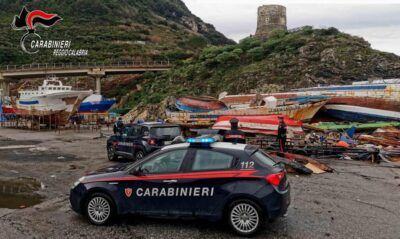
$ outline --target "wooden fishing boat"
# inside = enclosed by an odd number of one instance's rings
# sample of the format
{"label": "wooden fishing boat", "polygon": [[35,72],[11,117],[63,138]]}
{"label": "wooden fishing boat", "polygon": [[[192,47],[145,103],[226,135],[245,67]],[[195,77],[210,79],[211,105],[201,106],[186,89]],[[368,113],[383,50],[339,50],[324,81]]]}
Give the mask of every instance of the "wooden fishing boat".
{"label": "wooden fishing boat", "polygon": [[267,115],[263,116],[220,116],[212,127],[213,129],[228,130],[231,128],[230,121],[233,117],[239,120],[239,129],[244,132],[251,133],[269,135],[277,135],[278,128],[279,122],[279,117],[283,117],[284,121],[287,126],[287,131],[296,134],[302,134],[303,132],[302,127],[302,123],[303,122],[291,119],[287,116],[281,115]]}
{"label": "wooden fishing boat", "polygon": [[400,121],[400,100],[396,101],[397,100],[390,99],[367,97],[356,97],[341,96],[337,97],[334,97],[330,99],[323,109],[325,112],[333,117],[343,120],[360,122],[379,121]]}
{"label": "wooden fishing boat", "polygon": [[347,121],[363,122],[378,121],[400,121],[400,79],[387,79],[385,80],[376,80],[372,82],[355,82],[351,85],[337,85],[316,87],[299,89],[295,90],[295,94],[307,96],[322,95],[329,96],[330,99],[323,109],[329,115],[336,118]]}
{"label": "wooden fishing boat", "polygon": [[206,112],[214,110],[222,110],[227,109],[226,105],[222,102],[212,97],[203,96],[201,97],[194,97],[188,96],[186,97],[182,97],[177,99],[175,103],[176,108],[182,111],[193,112]]}
{"label": "wooden fishing boat", "polygon": [[175,111],[175,112],[167,110],[166,113],[168,122],[179,124],[185,126],[211,126],[217,121],[218,117],[223,116],[256,116],[279,115],[285,115],[293,119],[305,122],[310,121],[313,117],[325,104],[327,100],[314,101],[301,104],[295,104],[278,106],[274,107],[262,106],[243,108],[210,111],[208,112],[195,113],[179,111]]}

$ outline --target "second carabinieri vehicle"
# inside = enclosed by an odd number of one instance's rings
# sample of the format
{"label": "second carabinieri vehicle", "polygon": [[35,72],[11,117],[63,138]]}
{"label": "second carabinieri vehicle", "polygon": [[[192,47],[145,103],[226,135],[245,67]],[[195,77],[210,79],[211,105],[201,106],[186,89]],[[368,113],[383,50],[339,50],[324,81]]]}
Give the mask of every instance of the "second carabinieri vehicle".
{"label": "second carabinieri vehicle", "polygon": [[140,160],[145,156],[164,146],[172,143],[175,138],[181,135],[181,130],[178,125],[162,123],[163,122],[146,122],[142,123],[132,124],[125,125],[122,134],[115,134],[108,138],[107,143],[107,152],[109,160],[117,160],[119,156],[135,160]]}
{"label": "second carabinieri vehicle", "polygon": [[216,142],[211,138],[190,139],[185,143],[166,146],[141,160],[126,166],[108,168],[88,175],[81,178],[75,183],[70,193],[70,202],[73,210],[86,216],[92,224],[101,225],[109,223],[116,215],[135,214],[160,217],[185,218],[200,218],[212,221],[226,220],[235,232],[241,235],[251,235],[259,230],[265,220],[271,220],[283,215],[286,211],[290,203],[289,186],[285,171],[266,154],[254,146],[221,142]]}

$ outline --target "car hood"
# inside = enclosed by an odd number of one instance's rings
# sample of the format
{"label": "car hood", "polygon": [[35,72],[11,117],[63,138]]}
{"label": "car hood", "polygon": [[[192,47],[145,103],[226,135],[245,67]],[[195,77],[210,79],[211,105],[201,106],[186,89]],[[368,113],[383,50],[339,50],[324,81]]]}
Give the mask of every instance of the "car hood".
{"label": "car hood", "polygon": [[[99,181],[103,180],[110,181],[114,178],[117,178],[127,174],[124,170],[126,168],[127,164],[117,164],[107,167],[103,168],[90,172],[83,177],[82,182],[85,183],[95,181]],[[109,180],[106,179],[111,179]]]}

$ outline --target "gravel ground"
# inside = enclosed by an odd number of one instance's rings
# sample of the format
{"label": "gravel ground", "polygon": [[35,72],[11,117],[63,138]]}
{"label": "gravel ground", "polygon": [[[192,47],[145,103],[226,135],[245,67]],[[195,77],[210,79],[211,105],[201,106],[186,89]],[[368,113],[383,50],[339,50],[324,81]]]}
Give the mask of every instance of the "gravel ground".
{"label": "gravel ground", "polygon": [[[172,238],[236,238],[225,225],[198,221],[167,220],[131,217],[120,218],[114,225],[104,227],[92,226],[82,217],[70,210],[68,199],[69,189],[73,182],[86,172],[113,164],[106,159],[105,138],[97,138],[99,133],[86,131],[78,133],[70,132],[36,132],[8,129],[0,129],[0,176],[5,178],[32,177],[42,181],[42,188],[38,193],[46,197],[43,202],[35,206],[23,209],[0,209],[0,238]],[[337,172],[306,176],[290,175],[292,203],[288,211],[287,216],[267,225],[255,238],[400,238],[400,169],[387,167],[387,165],[373,165],[366,162],[346,161],[328,161]]]}

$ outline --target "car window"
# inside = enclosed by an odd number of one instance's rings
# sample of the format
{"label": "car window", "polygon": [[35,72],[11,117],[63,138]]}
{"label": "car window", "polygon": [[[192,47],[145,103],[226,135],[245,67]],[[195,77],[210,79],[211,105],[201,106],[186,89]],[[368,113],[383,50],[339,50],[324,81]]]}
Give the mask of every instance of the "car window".
{"label": "car window", "polygon": [[123,132],[123,135],[128,136],[129,136],[132,129],[132,127],[127,126],[125,127],[124,128],[122,132]]}
{"label": "car window", "polygon": [[212,151],[208,150],[197,150],[196,153],[193,163],[192,169],[193,171],[210,170],[221,170],[230,168],[234,157],[231,155],[219,152]]}
{"label": "car window", "polygon": [[179,172],[181,165],[186,154],[187,150],[173,150],[175,151],[168,152],[157,156],[147,161],[140,166],[139,167],[142,172],[146,174],[172,173],[174,173]]}
{"label": "car window", "polygon": [[137,136],[139,133],[139,127],[137,126],[134,126],[130,127],[128,132],[128,136]]}
{"label": "car window", "polygon": [[180,135],[181,133],[181,131],[179,127],[152,127],[150,130],[150,134],[157,137],[168,136],[175,138],[175,137]]}
{"label": "car window", "polygon": [[264,153],[261,151],[259,150],[255,152],[254,155],[261,163],[271,166],[275,166],[276,164],[276,162],[274,160]]}
{"label": "car window", "polygon": [[150,135],[149,134],[149,129],[146,127],[142,127],[141,130],[141,135],[146,136]]}

